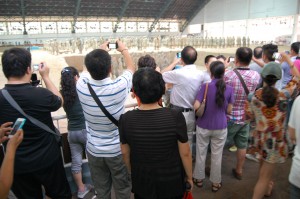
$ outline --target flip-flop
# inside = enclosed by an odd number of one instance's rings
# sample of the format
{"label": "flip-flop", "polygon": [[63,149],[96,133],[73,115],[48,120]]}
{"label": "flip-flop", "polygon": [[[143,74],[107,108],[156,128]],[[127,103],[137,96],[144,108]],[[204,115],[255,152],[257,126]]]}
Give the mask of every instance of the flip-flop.
{"label": "flip-flop", "polygon": [[217,184],[212,184],[212,192],[216,192],[221,189],[222,185],[222,182]]}
{"label": "flip-flop", "polygon": [[193,182],[195,185],[196,186],[200,188],[204,187],[203,186],[203,180],[200,180],[193,178]]}

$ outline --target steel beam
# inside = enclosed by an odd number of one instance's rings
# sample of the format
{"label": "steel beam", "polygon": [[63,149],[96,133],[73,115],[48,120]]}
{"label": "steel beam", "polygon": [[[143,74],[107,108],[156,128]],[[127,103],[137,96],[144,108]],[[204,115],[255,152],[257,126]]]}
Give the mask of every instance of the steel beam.
{"label": "steel beam", "polygon": [[199,2],[199,6],[187,17],[185,22],[183,24],[180,29],[180,32],[183,32],[192,20],[205,6],[209,1],[210,3],[210,0],[198,0]]}
{"label": "steel beam", "polygon": [[124,15],[129,5],[132,0],[124,0],[123,3],[122,8],[121,6],[121,10],[118,16],[117,21],[113,30],[114,33],[117,32],[118,27],[120,22]]}
{"label": "steel beam", "polygon": [[155,26],[163,15],[167,10],[169,7],[175,0],[169,0],[167,1],[166,2],[164,6],[163,6],[157,16],[153,22],[150,26],[149,30],[147,31],[152,32],[155,27]]}
{"label": "steel beam", "polygon": [[28,34],[26,28],[26,15],[25,11],[26,13],[26,8],[24,2],[24,0],[20,0],[20,5],[21,15],[23,23],[23,29],[24,27],[23,34],[23,35],[27,35]]}
{"label": "steel beam", "polygon": [[71,33],[75,33],[76,32],[75,29],[76,24],[78,15],[79,15],[80,8],[81,2],[81,0],[77,0],[76,3],[75,12],[73,17],[73,21],[71,27]]}

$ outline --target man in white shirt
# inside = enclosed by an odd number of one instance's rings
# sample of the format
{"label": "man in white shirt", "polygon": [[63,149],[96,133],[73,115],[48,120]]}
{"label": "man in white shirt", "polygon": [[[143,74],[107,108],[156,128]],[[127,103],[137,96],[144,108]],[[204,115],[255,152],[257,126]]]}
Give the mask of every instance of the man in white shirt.
{"label": "man in white shirt", "polygon": [[300,198],[300,125],[299,121],[300,115],[300,97],[297,97],[295,101],[294,102],[290,115],[289,126],[289,133],[291,141],[296,145],[295,149],[294,150],[294,155],[290,173],[289,178],[289,182],[291,183],[290,194],[290,198],[292,199],[296,199]]}
{"label": "man in white shirt", "polygon": [[205,63],[206,71],[204,71],[204,83],[210,82],[211,81],[210,68],[210,64],[215,61],[217,61],[217,58],[215,56],[211,55],[207,55],[205,58],[204,63]]}
{"label": "man in white shirt", "polygon": [[117,41],[118,46],[117,50],[123,55],[127,68],[120,77],[113,80],[109,77],[111,70],[111,58],[108,52],[107,42],[101,45],[100,49],[96,49],[87,54],[85,58],[85,64],[89,73],[85,72],[81,74],[76,86],[78,95],[84,114],[88,133],[87,136],[87,154],[95,189],[97,192],[97,198],[107,199],[111,199],[111,188],[113,183],[115,194],[117,199],[126,199],[130,198],[131,184],[128,177],[128,173],[122,157],[120,145],[118,126],[115,125],[101,110],[93,98],[88,88],[87,83],[89,83],[106,110],[117,120],[124,111],[124,104],[127,96],[132,86],[132,78],[135,68],[131,57],[126,47],[121,41]]}
{"label": "man in white shirt", "polygon": [[[176,108],[182,111],[186,121],[189,140],[190,146],[192,146],[193,134],[195,131],[195,115],[193,107],[197,93],[204,82],[204,73],[196,68],[194,64],[197,59],[197,51],[191,46],[186,46],[181,52],[181,58],[176,60],[170,65],[163,70],[162,71],[163,78],[166,83],[173,84],[173,86],[170,98],[171,108]],[[173,70],[179,61],[183,62],[183,67],[179,69]]]}

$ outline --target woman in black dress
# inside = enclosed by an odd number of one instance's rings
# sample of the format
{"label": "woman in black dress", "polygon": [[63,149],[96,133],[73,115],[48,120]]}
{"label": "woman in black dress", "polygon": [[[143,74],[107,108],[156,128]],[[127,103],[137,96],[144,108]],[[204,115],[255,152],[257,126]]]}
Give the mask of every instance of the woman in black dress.
{"label": "woman in black dress", "polygon": [[185,188],[185,182],[188,182],[192,187],[192,160],[188,141],[186,123],[182,113],[174,109],[162,108],[158,103],[165,91],[165,84],[160,73],[149,68],[141,68],[133,75],[133,91],[137,99],[139,108],[128,112],[121,116],[119,123],[119,128],[122,153],[127,167],[132,178],[132,191],[137,199],[141,198],[146,199],[155,199],[162,198],[167,199],[176,198],[182,198]]}

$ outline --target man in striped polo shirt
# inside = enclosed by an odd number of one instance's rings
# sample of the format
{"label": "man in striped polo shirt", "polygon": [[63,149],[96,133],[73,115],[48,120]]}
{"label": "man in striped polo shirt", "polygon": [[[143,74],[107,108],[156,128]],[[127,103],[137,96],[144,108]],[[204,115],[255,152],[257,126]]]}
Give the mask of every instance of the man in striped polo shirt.
{"label": "man in striped polo shirt", "polygon": [[102,112],[93,98],[88,88],[87,83],[89,82],[101,102],[106,109],[114,118],[118,120],[120,116],[124,111],[124,104],[127,96],[132,86],[132,76],[135,70],[134,64],[126,46],[121,41],[117,41],[117,50],[123,55],[127,68],[121,76],[113,80],[109,76],[112,69],[111,62],[111,57],[108,53],[108,42],[101,45],[99,49],[94,50],[87,54],[85,58],[85,62],[88,72],[83,72],[76,85],[79,98],[84,114],[87,126],[87,154],[91,171],[92,177],[97,193],[98,198],[111,199],[111,191],[112,183],[115,190],[116,199],[126,199],[130,198],[131,184],[128,177],[128,172],[123,161],[120,146],[118,127]]}

